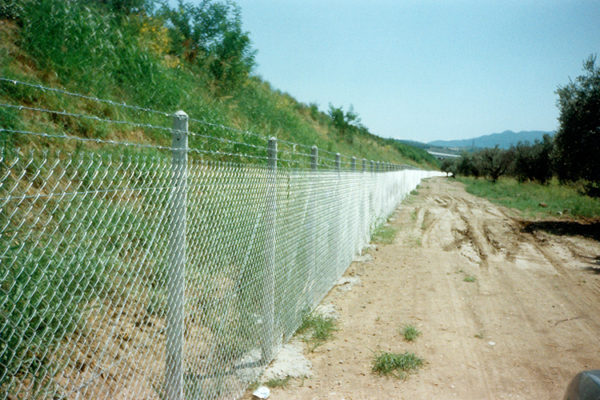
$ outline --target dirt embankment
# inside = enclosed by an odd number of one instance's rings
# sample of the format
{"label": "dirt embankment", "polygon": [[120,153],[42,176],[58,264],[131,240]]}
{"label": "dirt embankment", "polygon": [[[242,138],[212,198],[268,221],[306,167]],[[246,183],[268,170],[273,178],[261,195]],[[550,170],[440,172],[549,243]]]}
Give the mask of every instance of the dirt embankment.
{"label": "dirt embankment", "polygon": [[[313,365],[313,378],[291,382],[286,389],[273,389],[271,399],[540,399],[561,398],[571,377],[582,369],[600,368],[600,244],[593,235],[587,235],[588,227],[583,227],[579,236],[576,225],[563,232],[553,224],[527,225],[509,216],[504,209],[466,193],[460,184],[439,178],[428,181],[419,190],[419,195],[398,209],[391,223],[400,229],[393,245],[379,246],[371,262],[353,264],[346,274],[360,277],[362,283],[349,291],[333,290],[324,301],[334,303],[340,315],[336,337],[308,355]],[[373,355],[377,350],[397,352],[412,351],[427,360],[424,367],[404,381],[378,376],[371,372]],[[415,324],[423,334],[413,343],[405,342],[399,330],[406,323]],[[465,277],[474,277],[474,282],[466,282]]]}

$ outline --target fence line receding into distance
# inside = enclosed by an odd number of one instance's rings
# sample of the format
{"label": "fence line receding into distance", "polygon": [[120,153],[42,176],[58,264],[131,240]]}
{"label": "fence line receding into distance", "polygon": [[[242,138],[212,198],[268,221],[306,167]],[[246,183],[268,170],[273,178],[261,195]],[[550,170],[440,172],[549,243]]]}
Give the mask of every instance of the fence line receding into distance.
{"label": "fence line receding into distance", "polygon": [[[438,173],[354,158],[189,117],[183,112],[172,114],[0,77],[0,85],[21,85],[57,96],[75,96],[85,101],[171,119],[168,126],[157,124],[156,119],[132,121],[2,102],[0,108],[18,114],[24,125],[0,125],[0,313],[0,399],[195,399],[236,398],[258,377],[280,347],[296,331],[304,315],[322,299],[369,240],[370,234],[422,179]],[[161,138],[160,144],[120,139],[119,130],[125,126]],[[83,136],[81,131],[99,129],[107,136]],[[28,119],[36,120],[35,129],[27,126]]]}

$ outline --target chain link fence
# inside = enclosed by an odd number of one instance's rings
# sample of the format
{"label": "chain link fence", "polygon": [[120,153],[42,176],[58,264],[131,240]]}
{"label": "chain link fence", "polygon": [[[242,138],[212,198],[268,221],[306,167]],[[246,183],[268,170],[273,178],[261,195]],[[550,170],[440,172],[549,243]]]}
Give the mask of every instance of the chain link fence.
{"label": "chain link fence", "polygon": [[[295,166],[278,159],[277,140],[271,139],[265,149],[264,163],[219,162],[188,146],[186,115],[175,116],[172,146],[139,146],[107,141],[66,146],[61,152],[50,146],[32,146],[26,151],[13,147],[0,148],[0,227],[1,287],[0,310],[0,399],[226,399],[239,397],[250,383],[256,380],[282,344],[293,335],[305,314],[317,305],[365,245],[374,229],[422,179],[440,173],[405,169],[352,160],[344,165],[338,155],[332,169],[321,169],[316,149],[310,155],[311,167]],[[102,145],[111,146],[111,151],[100,151]],[[37,139],[50,140],[50,134]]]}

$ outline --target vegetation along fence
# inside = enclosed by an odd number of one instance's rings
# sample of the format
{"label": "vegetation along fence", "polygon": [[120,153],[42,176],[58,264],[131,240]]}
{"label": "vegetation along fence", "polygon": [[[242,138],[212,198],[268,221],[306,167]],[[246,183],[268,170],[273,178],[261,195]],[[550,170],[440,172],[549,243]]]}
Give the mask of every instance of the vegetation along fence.
{"label": "vegetation along fence", "polygon": [[[439,173],[350,158],[308,147],[190,118],[182,111],[173,115],[0,77],[1,84],[60,97],[77,96],[84,110],[97,103],[106,108],[100,116],[24,105],[0,104],[0,108],[45,129],[29,130],[25,121],[20,129],[0,127],[0,255],[1,259],[0,338],[0,399],[40,398],[65,399],[197,399],[237,397],[257,378],[281,345],[293,335],[303,316],[321,300],[368,241],[371,232],[423,178]],[[137,113],[170,120],[162,126],[128,118]],[[86,127],[100,130],[105,136],[86,137]]]}

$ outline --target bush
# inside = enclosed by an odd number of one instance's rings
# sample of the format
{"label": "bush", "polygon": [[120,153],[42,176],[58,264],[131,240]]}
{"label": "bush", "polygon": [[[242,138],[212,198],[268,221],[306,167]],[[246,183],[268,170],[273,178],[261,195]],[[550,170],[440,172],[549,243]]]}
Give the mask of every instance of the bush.
{"label": "bush", "polygon": [[177,7],[173,9],[164,4],[159,14],[171,25],[170,33],[172,45],[172,53],[189,61],[209,70],[214,79],[215,86],[219,91],[228,90],[241,86],[246,80],[255,63],[255,52],[251,47],[248,32],[243,31],[242,26],[240,9],[235,3],[205,0],[196,5],[179,0]]}

